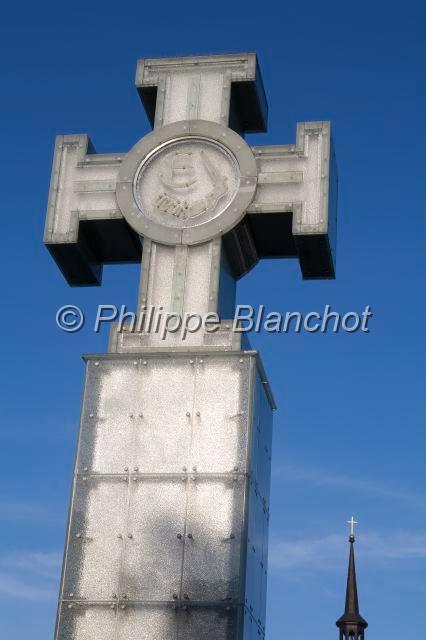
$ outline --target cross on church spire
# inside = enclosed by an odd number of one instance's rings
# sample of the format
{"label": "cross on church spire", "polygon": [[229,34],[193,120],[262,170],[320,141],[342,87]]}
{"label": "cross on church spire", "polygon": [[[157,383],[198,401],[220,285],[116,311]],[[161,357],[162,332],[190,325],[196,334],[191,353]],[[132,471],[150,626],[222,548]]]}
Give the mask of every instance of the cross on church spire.
{"label": "cross on church spire", "polygon": [[355,538],[354,531],[354,527],[357,523],[353,516],[348,522],[350,525],[350,534],[349,538],[350,548],[347,583],[345,605],[345,610],[343,615],[337,620],[336,624],[340,631],[339,640],[364,640],[364,632],[368,625],[365,619],[360,615],[359,610],[355,563],[354,546]]}
{"label": "cross on church spire", "polygon": [[353,538],[352,542],[353,541],[355,540],[354,529],[355,525],[359,523],[354,519],[354,516],[351,516],[351,519],[346,522],[350,525],[350,539]]}

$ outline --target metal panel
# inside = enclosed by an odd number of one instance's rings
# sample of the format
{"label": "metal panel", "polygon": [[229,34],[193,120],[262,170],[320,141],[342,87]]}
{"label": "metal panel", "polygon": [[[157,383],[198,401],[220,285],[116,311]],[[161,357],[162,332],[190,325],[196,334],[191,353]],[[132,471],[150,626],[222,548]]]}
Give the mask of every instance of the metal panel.
{"label": "metal panel", "polygon": [[237,612],[235,608],[218,607],[204,608],[195,607],[179,613],[179,617],[178,640],[208,640],[211,638],[215,640],[236,640],[237,618]]}
{"label": "metal panel", "polygon": [[139,415],[142,410],[142,401],[140,391],[140,378],[138,374],[138,363],[131,360],[114,361],[95,360],[88,362],[86,387],[82,413],[80,438],[77,465],[77,470],[82,473],[86,471],[97,473],[120,473],[133,462],[136,424],[140,420]]}
{"label": "metal panel", "polygon": [[157,127],[170,121],[188,118],[201,118],[214,120],[226,124],[229,117],[229,125],[239,131],[244,132],[266,131],[268,108],[256,54],[252,53],[235,54],[148,59],[139,59],[136,74],[136,86],[151,124]]}
{"label": "metal panel", "polygon": [[59,633],[56,638],[59,640],[92,640],[98,639],[105,640],[116,640],[116,611],[108,606],[89,606],[66,603],[62,606],[61,615],[61,625]]}
{"label": "metal panel", "polygon": [[157,358],[141,361],[140,368],[141,381],[140,388],[140,397],[142,416],[139,420],[134,442],[134,465],[141,473],[172,473],[181,472],[189,463],[191,428],[191,420],[187,414],[192,408],[195,380],[195,368],[190,362],[190,358]]}
{"label": "metal panel", "polygon": [[182,585],[182,597],[192,600],[220,601],[237,598],[241,588],[240,582],[241,578],[240,572],[241,540],[243,525],[245,486],[245,476],[237,476],[229,478],[205,479],[195,479],[194,475],[189,487],[185,550]]}
{"label": "metal panel", "polygon": [[123,532],[127,515],[127,483],[118,478],[92,478],[78,478],[75,485],[64,578],[63,597],[82,599],[90,601],[111,600],[112,594],[117,592],[119,585],[119,576],[122,548],[122,540],[117,536]]}
{"label": "metal panel", "polygon": [[85,397],[82,414],[81,431],[77,467],[80,473],[89,471],[99,473],[121,473],[125,470],[137,468],[142,472],[178,472],[188,463],[190,442],[190,421],[186,415],[188,408],[192,406],[195,375],[194,369],[187,360],[160,359],[156,361],[123,359],[116,361],[101,360],[89,361]]}
{"label": "metal panel", "polygon": [[249,359],[227,355],[212,357],[198,359],[194,410],[195,414],[191,452],[191,466],[195,466],[199,472],[230,472],[236,468],[241,471],[246,469],[248,433],[249,379]]}
{"label": "metal panel", "polygon": [[246,574],[246,595],[245,602],[254,620],[249,632],[244,631],[244,637],[256,638],[264,633],[266,597],[266,583],[268,532],[268,506],[270,486],[270,471],[272,428],[272,408],[260,373],[257,368],[253,401],[253,410],[250,464],[251,475],[248,506]]}
{"label": "metal panel", "polygon": [[[177,614],[171,607],[149,606],[143,606],[128,606],[124,609],[119,609],[117,632],[116,640],[177,640]],[[103,640],[103,636],[97,635],[96,640]],[[95,640],[93,636],[90,640]]]}
{"label": "metal panel", "polygon": [[142,639],[152,630],[151,638],[197,638],[211,635],[228,640],[243,637],[243,622],[238,608],[245,600],[257,634],[264,621],[265,567],[267,556],[267,507],[257,482],[262,460],[265,467],[264,485],[268,484],[269,462],[262,448],[270,438],[270,403],[254,352],[212,353],[192,357],[188,354],[132,356],[94,356],[87,359],[87,373],[66,556],[57,637],[61,640],[81,640],[98,637],[114,640]]}
{"label": "metal panel", "polygon": [[146,601],[165,600],[173,601],[173,596],[179,594],[181,578],[183,550],[183,541],[176,536],[184,534],[186,502],[186,484],[179,478],[163,479],[134,477],[131,483],[128,528],[121,579],[121,590],[131,600],[142,600]]}

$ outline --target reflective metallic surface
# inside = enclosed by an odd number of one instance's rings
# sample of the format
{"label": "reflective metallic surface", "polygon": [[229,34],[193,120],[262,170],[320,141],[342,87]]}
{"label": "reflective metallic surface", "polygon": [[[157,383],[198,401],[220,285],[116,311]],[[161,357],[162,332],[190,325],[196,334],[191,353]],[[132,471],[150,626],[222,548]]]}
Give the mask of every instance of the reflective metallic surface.
{"label": "reflective metallic surface", "polygon": [[156,638],[248,638],[255,627],[256,637],[264,635],[272,407],[267,396],[254,352],[214,352],[200,356],[152,354],[143,358],[123,355],[97,356],[87,358],[87,371],[56,638],[62,640]]}

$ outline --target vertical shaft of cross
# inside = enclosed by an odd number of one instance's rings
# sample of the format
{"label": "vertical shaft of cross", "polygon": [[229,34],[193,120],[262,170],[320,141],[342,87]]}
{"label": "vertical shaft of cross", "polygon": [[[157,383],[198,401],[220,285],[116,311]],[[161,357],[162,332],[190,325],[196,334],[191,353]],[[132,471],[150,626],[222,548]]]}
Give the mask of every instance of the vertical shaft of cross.
{"label": "vertical shaft of cross", "polygon": [[[210,311],[216,312],[218,308],[219,283],[222,255],[222,239],[218,238],[195,246],[179,245],[170,247],[148,239],[144,240],[138,303],[138,309],[154,307],[182,315],[186,312],[204,314]],[[207,120],[225,125],[228,121],[229,115],[231,80],[231,72],[221,67],[205,68],[205,65],[190,64],[177,68],[172,65],[168,66],[166,60],[163,67],[152,68],[149,61],[145,61],[137,69],[137,84],[143,82],[150,73],[155,73],[158,83],[154,127],[156,128],[182,120]]]}

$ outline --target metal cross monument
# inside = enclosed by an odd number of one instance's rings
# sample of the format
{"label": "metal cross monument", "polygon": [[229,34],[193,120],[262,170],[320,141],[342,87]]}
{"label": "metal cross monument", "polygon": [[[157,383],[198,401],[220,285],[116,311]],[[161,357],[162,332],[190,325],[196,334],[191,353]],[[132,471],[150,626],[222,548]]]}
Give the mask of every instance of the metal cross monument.
{"label": "metal cross monument", "polygon": [[136,87],[154,129],[125,154],[96,154],[86,135],[59,136],[56,143],[44,241],[70,285],[100,284],[103,263],[142,261],[138,308],[153,307],[175,312],[218,313],[222,322],[217,333],[195,332],[185,342],[175,334],[162,341],[156,332],[111,330],[109,354],[86,356],[86,377],[56,629],[57,640],[250,640],[264,637],[273,398],[258,354],[241,343],[241,334],[233,333],[229,320],[234,314],[236,281],[262,258],[299,257],[303,278],[333,278],[337,178],[329,122],[299,123],[294,145],[249,147],[243,134],[266,131],[267,104],[255,54],[228,55],[142,60],[137,64]]}

